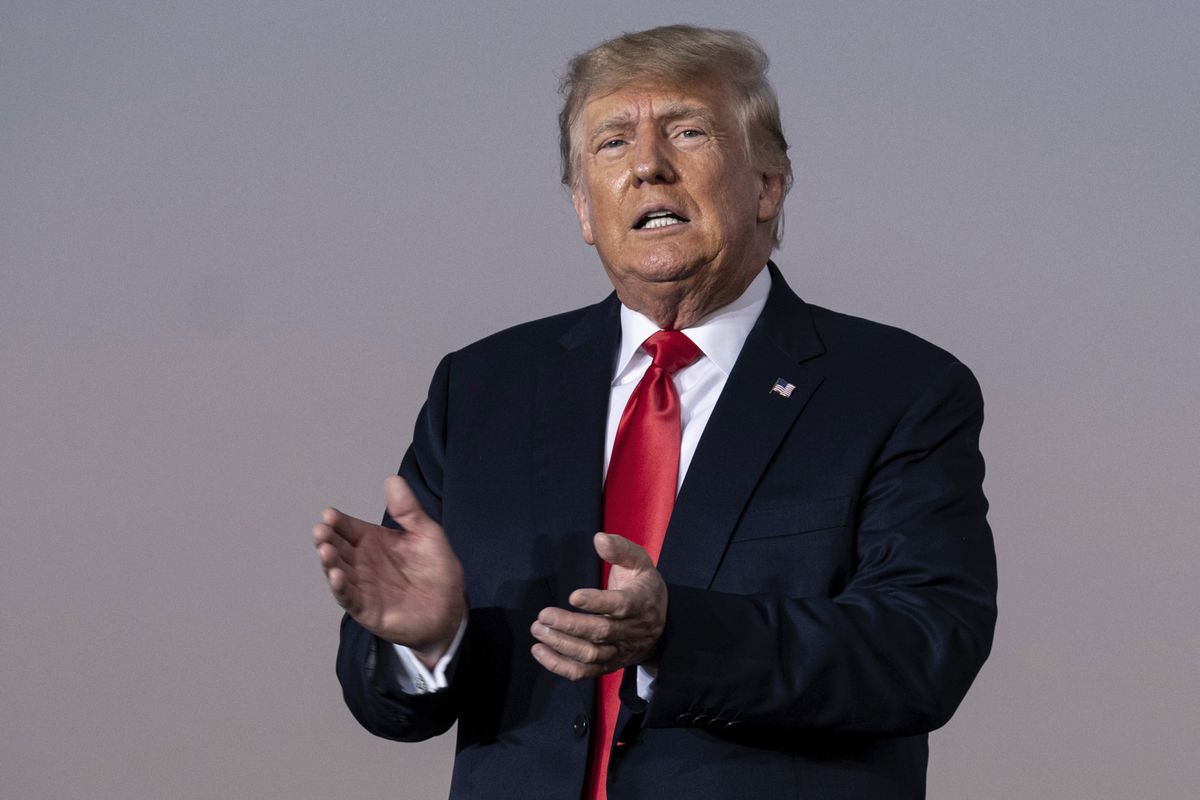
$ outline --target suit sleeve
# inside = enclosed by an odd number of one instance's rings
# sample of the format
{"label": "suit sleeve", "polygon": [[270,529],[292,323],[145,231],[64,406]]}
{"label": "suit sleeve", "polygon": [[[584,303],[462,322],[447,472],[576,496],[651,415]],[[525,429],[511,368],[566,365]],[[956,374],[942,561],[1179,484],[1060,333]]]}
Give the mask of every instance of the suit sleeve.
{"label": "suit sleeve", "polygon": [[671,584],[657,684],[643,724],[653,727],[689,724],[732,733],[861,733],[899,735],[923,733],[943,725],[958,706],[990,650],[995,620],[995,558],[982,487],[984,468],[978,444],[984,409],[977,382],[966,367],[954,362],[943,368],[890,434],[873,463],[857,511],[855,571],[835,597],[742,596]]}
{"label": "suit sleeve", "polygon": [[[347,705],[359,723],[375,735],[402,741],[419,741],[444,733],[457,719],[459,694],[453,679],[464,659],[469,657],[468,637],[464,637],[458,653],[446,673],[452,677],[449,689],[429,694],[408,694],[403,691],[393,677],[398,669],[393,648],[363,628],[346,614],[342,620],[337,665],[337,673]],[[419,414],[412,443],[403,460],[399,472],[416,495],[427,514],[440,523],[442,516],[441,486],[446,426],[446,399],[451,357],[447,356],[439,365],[433,378],[427,400]],[[387,527],[399,528],[386,512],[382,523]]]}

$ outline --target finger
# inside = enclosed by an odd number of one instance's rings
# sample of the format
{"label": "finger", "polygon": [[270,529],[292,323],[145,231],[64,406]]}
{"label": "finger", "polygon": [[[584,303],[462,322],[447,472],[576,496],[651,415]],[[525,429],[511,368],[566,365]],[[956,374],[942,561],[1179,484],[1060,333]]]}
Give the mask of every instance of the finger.
{"label": "finger", "polygon": [[345,561],[335,547],[328,543],[323,543],[317,547],[318,556],[322,567],[327,576],[332,569],[337,569],[346,574],[347,579],[354,581],[354,574],[353,567]]}
{"label": "finger", "polygon": [[439,527],[424,511],[417,498],[403,478],[395,475],[389,477],[385,482],[385,493],[388,513],[404,530],[422,533],[430,532],[432,528]]}
{"label": "finger", "polygon": [[330,569],[326,576],[331,591],[337,603],[352,615],[356,614],[360,608],[360,597],[356,587],[349,581],[347,575],[341,569]]}
{"label": "finger", "polygon": [[329,507],[322,511],[322,522],[331,528],[337,534],[353,545],[357,545],[372,525],[362,520],[343,513],[335,508]]}
{"label": "finger", "polygon": [[589,589],[576,589],[568,598],[569,603],[574,607],[594,615],[605,615],[618,619],[623,619],[634,615],[635,609],[630,593],[622,590]]}
{"label": "finger", "polygon": [[335,548],[344,561],[350,564],[354,563],[355,559],[356,547],[339,534],[336,530],[325,523],[321,523],[313,527],[313,535],[314,545],[319,549],[322,545],[327,544]]}
{"label": "finger", "polygon": [[569,635],[538,622],[531,624],[531,632],[536,639],[560,654],[580,663],[605,665],[612,663],[617,655],[616,647],[609,644],[600,644]]}
{"label": "finger", "polygon": [[540,612],[534,624],[540,624],[564,634],[597,643],[611,641],[614,633],[614,621],[608,617],[587,613],[576,613],[557,608],[546,608]]}
{"label": "finger", "polygon": [[594,537],[594,547],[598,555],[607,562],[613,565],[635,570],[654,569],[654,564],[648,553],[641,547],[628,539],[615,534],[597,533]]}
{"label": "finger", "polygon": [[606,671],[595,665],[585,665],[563,656],[544,644],[539,643],[532,646],[531,653],[537,662],[551,672],[573,681],[597,677]]}

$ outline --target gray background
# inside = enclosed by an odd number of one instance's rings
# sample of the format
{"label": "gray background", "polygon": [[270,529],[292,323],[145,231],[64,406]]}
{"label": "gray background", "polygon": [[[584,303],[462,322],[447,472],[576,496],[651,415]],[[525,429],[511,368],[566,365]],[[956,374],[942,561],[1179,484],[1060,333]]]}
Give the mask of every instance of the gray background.
{"label": "gray background", "polygon": [[367,736],[343,709],[332,669],[339,613],[325,590],[308,532],[325,503],[374,519],[382,509],[382,479],[397,466],[433,366],[441,354],[500,327],[599,299],[607,284],[556,180],[556,81],[568,56],[616,32],[681,20],[746,29],[770,52],[797,172],[780,266],[807,300],[906,327],[951,349],[976,370],[989,405],[984,441],[1002,581],[1001,616],[993,655],[953,722],[931,737],[930,798],[1189,798],[1200,782],[1198,530],[1200,159],[1200,19],[1197,3],[757,3],[735,13],[717,1],[423,5],[411,3],[0,3],[0,495],[4,553],[0,559],[0,796],[11,799],[442,797],[449,777],[451,739],[404,747]]}

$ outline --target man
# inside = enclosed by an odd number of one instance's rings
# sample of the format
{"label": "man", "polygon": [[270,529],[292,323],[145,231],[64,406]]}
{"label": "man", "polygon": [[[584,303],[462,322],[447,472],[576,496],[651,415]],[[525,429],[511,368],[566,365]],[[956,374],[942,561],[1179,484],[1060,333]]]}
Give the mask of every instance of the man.
{"label": "man", "polygon": [[751,39],[733,32],[674,26],[618,37],[571,61],[560,122],[564,169],[585,242],[595,247],[616,292],[598,305],[509,329],[447,356],[438,368],[398,477],[389,478],[383,527],[327,509],[313,536],[333,595],[346,610],[337,667],[348,705],[363,725],[382,737],[418,741],[459,725],[452,798],[745,797],[904,798],[924,796],[927,732],[947,722],[988,653],[995,619],[995,573],[978,446],[983,404],[971,373],[946,352],[901,331],[806,305],[767,260],[775,246],[791,169],[763,53]]}

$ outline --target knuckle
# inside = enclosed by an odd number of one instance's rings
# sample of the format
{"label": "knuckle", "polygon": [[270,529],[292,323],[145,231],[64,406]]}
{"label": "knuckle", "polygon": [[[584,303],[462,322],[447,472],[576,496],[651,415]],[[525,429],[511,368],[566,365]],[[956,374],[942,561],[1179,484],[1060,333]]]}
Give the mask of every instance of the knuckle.
{"label": "knuckle", "polygon": [[619,648],[614,645],[607,645],[600,649],[597,660],[597,664],[607,668],[611,668],[617,665],[620,654]]}

